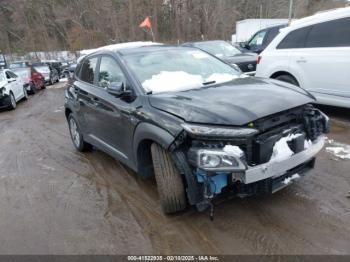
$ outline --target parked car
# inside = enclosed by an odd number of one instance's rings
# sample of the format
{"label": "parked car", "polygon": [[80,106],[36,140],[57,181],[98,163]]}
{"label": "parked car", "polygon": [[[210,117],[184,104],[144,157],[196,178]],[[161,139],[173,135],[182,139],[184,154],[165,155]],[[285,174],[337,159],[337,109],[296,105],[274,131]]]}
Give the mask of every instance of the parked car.
{"label": "parked car", "polygon": [[72,78],[74,74],[77,64],[75,63],[71,63],[73,64],[69,64],[63,71],[63,73],[64,77],[68,78]]}
{"label": "parked car", "polygon": [[32,65],[28,67],[18,68],[11,69],[16,74],[22,79],[24,87],[25,87],[28,93],[34,94],[36,93],[38,89],[45,89],[45,80],[43,75],[35,70]]}
{"label": "parked car", "polygon": [[293,22],[290,27],[285,28],[267,48],[261,55],[257,71],[257,76],[274,78],[283,81],[302,87],[313,94],[317,98],[317,103],[345,107],[350,108],[350,81],[349,83],[350,69],[350,7],[321,13],[305,18]]}
{"label": "parked car", "polygon": [[45,61],[46,64],[50,67],[56,70],[58,74],[59,78],[61,78],[61,75],[63,70],[62,63],[57,61]]}
{"label": "parked car", "polygon": [[8,68],[7,67],[7,62],[4,54],[0,52],[0,69]]}
{"label": "parked car", "polygon": [[68,83],[65,95],[65,111],[73,144],[80,151],[87,150],[94,146],[108,153],[145,177],[155,175],[162,207],[166,214],[185,209],[187,204],[196,205],[199,210],[209,207],[214,196],[226,190],[241,197],[266,192],[275,192],[297,179],[314,166],[315,157],[324,145],[324,133],[328,132],[328,118],[320,111],[311,105],[314,101],[313,97],[301,89],[292,85],[273,80],[250,77],[240,74],[230,66],[208,53],[192,48],[155,45],[146,47],[122,48],[103,50],[87,55],[81,59],[76,69],[74,79]]}
{"label": "parked car", "polygon": [[283,24],[281,25],[274,26],[267,28],[263,29],[254,34],[248,41],[244,43],[240,43],[241,48],[245,49],[250,52],[253,52],[259,54],[264,50],[279,33],[280,29],[284,28],[288,26],[288,24]]}
{"label": "parked car", "polygon": [[186,43],[182,46],[186,46],[198,48],[215,56],[219,58],[229,64],[233,66],[237,70],[250,75],[254,75],[256,69],[257,55],[254,53],[244,53],[237,48],[230,44],[224,41],[218,40],[213,41],[207,41]]}
{"label": "parked car", "polygon": [[39,62],[41,63],[33,63],[32,65],[35,70],[43,75],[45,80],[45,83],[53,85],[54,83],[59,82],[59,75],[56,69],[55,69],[49,65]]}
{"label": "parked car", "polygon": [[28,61],[17,61],[10,63],[9,68],[9,69],[13,70],[11,69],[22,68],[26,68],[30,67],[32,63]]}
{"label": "parked car", "polygon": [[12,109],[15,109],[18,101],[22,99],[26,100],[28,97],[26,89],[23,87],[23,83],[17,75],[10,70],[8,69],[3,69],[1,70],[0,71],[0,108],[4,108],[4,107]]}

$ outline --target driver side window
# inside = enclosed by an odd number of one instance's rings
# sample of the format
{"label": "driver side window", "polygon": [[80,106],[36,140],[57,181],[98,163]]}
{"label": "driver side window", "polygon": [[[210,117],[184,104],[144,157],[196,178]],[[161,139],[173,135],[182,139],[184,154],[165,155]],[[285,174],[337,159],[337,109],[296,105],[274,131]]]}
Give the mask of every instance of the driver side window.
{"label": "driver side window", "polygon": [[100,68],[98,76],[98,86],[102,88],[113,88],[113,86],[119,86],[123,83],[125,87],[125,77],[119,65],[116,60],[111,57],[107,56],[102,56],[100,64]]}

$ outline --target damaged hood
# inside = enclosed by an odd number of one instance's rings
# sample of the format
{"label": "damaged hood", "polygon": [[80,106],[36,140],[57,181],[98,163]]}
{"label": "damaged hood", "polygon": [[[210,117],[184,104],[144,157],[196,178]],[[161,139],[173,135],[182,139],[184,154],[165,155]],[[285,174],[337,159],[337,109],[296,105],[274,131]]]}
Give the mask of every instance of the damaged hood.
{"label": "damaged hood", "polygon": [[187,122],[206,124],[231,125],[238,126],[244,125],[250,122],[266,116],[306,104],[315,101],[310,95],[301,89],[289,84],[274,80],[261,78],[249,77],[245,78],[239,78],[232,81],[221,84],[180,92],[170,92],[151,95],[149,99],[151,106],[176,116]]}

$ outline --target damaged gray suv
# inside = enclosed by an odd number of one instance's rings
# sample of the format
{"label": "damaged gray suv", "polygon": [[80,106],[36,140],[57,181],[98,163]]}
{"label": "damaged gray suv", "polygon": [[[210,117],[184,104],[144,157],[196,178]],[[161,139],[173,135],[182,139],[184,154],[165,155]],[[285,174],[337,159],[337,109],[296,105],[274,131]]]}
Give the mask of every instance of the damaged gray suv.
{"label": "damaged gray suv", "polygon": [[243,197],[263,193],[273,193],[305,175],[307,171],[314,167],[316,154],[321,150],[324,144],[324,135],[329,129],[329,121],[327,116],[310,104],[315,101],[313,96],[301,88],[275,80],[250,77],[240,74],[232,67],[207,53],[192,48],[157,45],[119,48],[118,45],[108,50],[101,50],[86,56],[79,62],[73,79],[68,83],[65,95],[65,112],[74,146],[80,151],[88,150],[93,146],[108,153],[144,177],[155,176],[161,204],[165,214],[184,210],[189,205],[195,205],[200,211],[212,206],[211,201],[217,195],[225,192]]}

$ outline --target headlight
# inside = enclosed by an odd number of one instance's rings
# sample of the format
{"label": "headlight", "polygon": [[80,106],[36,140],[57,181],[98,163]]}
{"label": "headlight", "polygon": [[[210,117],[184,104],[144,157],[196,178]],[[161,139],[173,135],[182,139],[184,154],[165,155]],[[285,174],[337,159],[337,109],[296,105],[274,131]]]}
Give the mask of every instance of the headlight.
{"label": "headlight", "polygon": [[193,166],[197,167],[206,171],[220,172],[229,171],[238,171],[245,170],[245,166],[240,157],[243,157],[240,155],[234,155],[229,153],[231,152],[226,152],[222,149],[203,149],[191,148],[188,153],[188,157],[189,161]]}
{"label": "headlight", "polygon": [[205,126],[185,123],[181,125],[185,130],[191,134],[199,136],[204,136],[208,137],[212,136],[231,137],[245,137],[253,135],[259,132],[258,131],[257,129],[251,128],[225,127]]}
{"label": "headlight", "polygon": [[229,65],[231,65],[231,67],[232,67],[239,72],[242,73],[242,72],[238,65],[234,63],[233,63]]}

